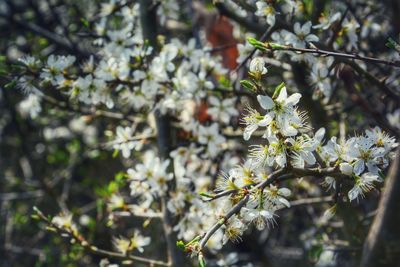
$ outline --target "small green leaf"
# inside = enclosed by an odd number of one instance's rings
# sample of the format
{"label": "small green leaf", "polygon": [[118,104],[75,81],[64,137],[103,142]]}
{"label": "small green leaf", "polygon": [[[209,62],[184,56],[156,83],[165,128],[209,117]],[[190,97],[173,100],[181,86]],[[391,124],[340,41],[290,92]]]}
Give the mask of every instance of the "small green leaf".
{"label": "small green leaf", "polygon": [[205,192],[200,192],[199,195],[202,196],[210,198],[213,198],[214,196],[209,194]]}
{"label": "small green leaf", "polygon": [[384,173],[380,171],[379,173],[378,171],[378,175],[381,176],[379,177],[383,179],[381,180],[385,180],[386,178],[386,177]]}
{"label": "small green leaf", "polygon": [[223,76],[221,76],[218,81],[224,88],[232,88],[231,81],[225,77]]}
{"label": "small green leaf", "polygon": [[119,173],[115,174],[115,180],[119,183],[123,182],[127,177],[128,179],[128,175],[124,172],[120,171],[122,172],[117,172]]}
{"label": "small green leaf", "polygon": [[277,98],[281,91],[285,86],[285,83],[283,82],[279,84],[275,89],[272,97],[273,99]]}
{"label": "small green leaf", "polygon": [[385,45],[389,48],[394,49],[398,52],[400,53],[400,46],[395,40],[390,37],[389,37]]}
{"label": "small green leaf", "polygon": [[112,155],[113,158],[116,158],[119,154],[119,150],[115,149]]}
{"label": "small green leaf", "polygon": [[206,262],[202,253],[199,253],[198,258],[199,267],[206,267]]}
{"label": "small green leaf", "polygon": [[315,245],[311,247],[311,248],[308,252],[308,257],[312,262],[316,262],[320,259],[319,258],[323,251],[323,246],[321,245]]}
{"label": "small green leaf", "polygon": [[200,234],[199,236],[197,236],[185,245],[185,247],[190,246],[188,245],[192,245],[198,242],[201,238]]}
{"label": "small green leaf", "polygon": [[251,91],[256,91],[256,87],[257,89],[256,85],[251,82],[252,81],[246,80],[241,80],[240,83],[243,87]]}
{"label": "small green leaf", "polygon": [[256,38],[249,37],[248,36],[247,41],[256,48],[263,51],[266,51],[267,49],[266,45],[262,42],[255,39]]}
{"label": "small green leaf", "polygon": [[14,80],[8,83],[3,87],[6,87],[4,88],[8,90],[10,89],[14,89],[17,84],[17,82],[18,81]]}
{"label": "small green leaf", "polygon": [[90,24],[88,20],[84,18],[81,18],[80,20],[85,27],[88,28],[89,28]]}

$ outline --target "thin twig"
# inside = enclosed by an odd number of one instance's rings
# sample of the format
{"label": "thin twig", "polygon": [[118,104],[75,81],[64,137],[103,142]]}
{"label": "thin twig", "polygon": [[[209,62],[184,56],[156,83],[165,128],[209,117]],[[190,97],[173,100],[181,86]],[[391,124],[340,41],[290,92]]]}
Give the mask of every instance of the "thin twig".
{"label": "thin twig", "polygon": [[[246,64],[248,60],[252,58],[255,53],[256,53],[257,49],[255,48],[232,72],[232,73],[236,73],[237,72]],[[271,26],[267,28],[267,29],[260,38],[260,40],[264,42],[272,32],[274,28],[275,27]]]}
{"label": "thin twig", "polygon": [[361,76],[362,76],[378,88],[383,90],[387,95],[396,98],[399,102],[400,100],[400,95],[397,91],[393,90],[386,85],[384,81],[379,80],[376,76],[372,75],[371,73],[364,69],[359,65],[352,61],[345,59],[341,59],[340,62],[342,62],[348,65],[352,68]]}
{"label": "thin twig", "polygon": [[[286,169],[280,169],[272,173],[267,179],[260,183],[251,185],[257,188],[264,188],[273,182],[279,177],[279,181],[292,178],[295,174],[297,177],[308,176],[317,176],[319,177],[327,175],[334,176],[342,176],[342,175],[337,168],[330,167],[326,168],[309,168],[311,169],[292,168],[290,169],[292,173],[287,173],[285,177],[283,174],[290,171]],[[212,201],[219,198],[233,194],[240,190],[246,189],[250,186],[246,186],[246,187],[238,189],[232,189],[220,192],[216,194],[208,196],[206,201]]]}
{"label": "thin twig", "polygon": [[325,203],[333,201],[333,200],[332,196],[327,196],[323,197],[320,197],[308,198],[296,200],[290,202],[290,206],[291,208],[294,207],[306,205],[317,204]]}
{"label": "thin twig", "polygon": [[24,199],[37,198],[43,197],[45,195],[43,190],[34,190],[36,191],[19,192],[1,193],[0,196],[0,201],[8,201]]}
{"label": "thin twig", "polygon": [[242,207],[246,204],[249,199],[248,193],[245,197],[234,206],[231,209],[224,217],[215,224],[213,226],[204,236],[199,243],[200,249],[204,248],[207,242],[218,229],[223,225],[234,215],[240,211]]}
{"label": "thin twig", "polygon": [[[277,181],[282,181],[294,178],[298,175],[302,176],[307,175],[312,175],[320,177],[326,175],[339,175],[337,168],[328,167],[323,169],[319,168],[304,169],[296,168],[283,168],[276,171],[269,175],[267,179],[260,183],[255,185],[251,190],[247,192],[243,198],[234,206],[228,211],[226,215],[212,226],[203,236],[199,244],[200,250],[204,248],[207,242],[216,231],[223,225],[234,215],[240,211],[242,207],[246,204],[249,199],[249,195],[257,190],[262,190],[269,185]],[[212,200],[235,193],[239,190],[228,190],[219,193],[211,197]],[[318,201],[322,201],[319,198]],[[327,199],[323,199],[324,201]]]}
{"label": "thin twig", "polygon": [[94,254],[101,255],[101,256],[117,258],[125,260],[131,260],[151,265],[152,266],[171,266],[170,264],[162,261],[154,260],[138,256],[127,254],[120,253],[101,249],[89,243],[83,236],[78,233],[74,233],[74,231],[68,231],[62,228],[55,224],[40,211],[36,208],[34,208],[37,216],[40,220],[44,222],[53,229],[55,229],[57,233],[64,235],[78,242],[80,246],[81,246],[86,250]]}
{"label": "thin twig", "polygon": [[82,107],[78,107],[70,105],[68,102],[60,101],[52,97],[43,94],[43,95],[39,96],[46,102],[53,105],[65,110],[73,112],[77,112],[86,115],[91,115],[97,117],[103,117],[112,119],[123,120],[134,121],[134,118],[125,115],[121,113],[103,110],[95,109],[86,109]]}
{"label": "thin twig", "polygon": [[151,219],[161,219],[162,217],[162,213],[160,212],[142,212],[124,211],[117,211],[112,213],[115,215],[119,217],[133,217]]}
{"label": "thin twig", "polygon": [[264,48],[268,50],[275,51],[291,51],[301,53],[307,53],[318,54],[322,56],[327,56],[334,57],[345,58],[364,61],[378,64],[382,64],[386,65],[400,68],[400,61],[392,61],[376,58],[364,56],[357,54],[349,54],[341,52],[325,50],[317,48],[301,48],[278,44],[270,43],[264,43]]}

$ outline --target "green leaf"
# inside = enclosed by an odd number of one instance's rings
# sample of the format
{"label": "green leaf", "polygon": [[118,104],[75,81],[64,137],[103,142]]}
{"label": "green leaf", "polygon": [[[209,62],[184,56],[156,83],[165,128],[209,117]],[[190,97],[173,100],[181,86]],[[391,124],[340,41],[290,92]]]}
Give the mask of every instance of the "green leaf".
{"label": "green leaf", "polygon": [[273,99],[277,98],[281,91],[285,86],[285,83],[283,82],[279,84],[275,89],[272,97]]}
{"label": "green leaf", "polygon": [[90,27],[90,24],[88,20],[84,18],[81,18],[80,20],[85,27],[88,28]]}
{"label": "green leaf", "polygon": [[263,51],[266,51],[267,49],[266,45],[262,42],[255,39],[256,38],[249,37],[248,36],[247,41],[256,48]]}
{"label": "green leaf", "polygon": [[382,180],[386,180],[386,177],[384,173],[380,171],[379,173],[378,171],[378,175],[380,176],[381,179],[382,177]]}
{"label": "green leaf", "polygon": [[117,172],[119,173],[115,174],[115,178],[116,182],[121,183],[123,183],[128,176],[126,173],[121,171],[122,172]]}
{"label": "green leaf", "polygon": [[233,87],[231,85],[231,81],[225,77],[223,76],[221,76],[218,81],[224,88],[229,88]]}
{"label": "green leaf", "polygon": [[251,91],[256,91],[256,87],[257,88],[255,84],[248,80],[241,80],[240,83],[243,87]]}
{"label": "green leaf", "polygon": [[202,253],[199,253],[198,258],[199,267],[206,267],[206,262]]}
{"label": "green leaf", "polygon": [[185,247],[189,246],[190,245],[194,245],[192,244],[198,243],[198,242],[201,238],[200,234],[199,236],[197,236],[185,245]]}
{"label": "green leaf", "polygon": [[308,252],[308,256],[309,258],[312,262],[316,262],[320,259],[319,258],[323,251],[323,246],[321,245],[315,245],[314,244]]}
{"label": "green leaf", "polygon": [[8,90],[10,89],[14,89],[17,84],[17,82],[18,81],[14,80],[8,83],[3,87],[6,87],[4,88]]}
{"label": "green leaf", "polygon": [[395,40],[390,37],[389,37],[385,45],[389,48],[394,49],[398,52],[400,53],[400,46]]}
{"label": "green leaf", "polygon": [[213,198],[214,196],[209,194],[205,192],[200,192],[199,195],[202,196],[210,198]]}

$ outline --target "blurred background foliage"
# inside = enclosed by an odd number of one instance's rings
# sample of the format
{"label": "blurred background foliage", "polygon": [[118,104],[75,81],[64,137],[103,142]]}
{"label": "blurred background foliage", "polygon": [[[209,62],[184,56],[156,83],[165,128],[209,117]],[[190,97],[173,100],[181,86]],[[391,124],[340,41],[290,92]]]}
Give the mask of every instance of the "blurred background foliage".
{"label": "blurred background foliage", "polygon": [[[93,30],[93,23],[98,17],[101,1],[65,0],[5,0],[0,2],[0,82],[1,86],[0,113],[0,266],[97,266],[102,257],[85,253],[80,246],[68,243],[62,237],[46,233],[44,225],[31,218],[33,206],[41,207],[45,214],[57,214],[63,205],[69,207],[86,237],[100,247],[112,250],[110,239],[124,229],[143,227],[156,243],[147,249],[143,255],[159,258],[165,257],[165,251],[160,251],[164,241],[160,230],[148,220],[132,220],[121,218],[117,227],[108,227],[106,200],[115,192],[126,190],[126,178],[119,157],[98,146],[97,140],[102,133],[115,128],[117,122],[112,120],[99,120],[87,114],[76,114],[67,110],[55,109],[46,102],[43,106],[43,113],[34,122],[22,116],[17,110],[17,104],[24,98],[7,76],[18,72],[19,66],[15,61],[21,56],[31,54],[43,59],[52,54],[75,54],[82,63],[93,52],[89,38],[83,38]],[[337,252],[335,266],[355,266],[352,260],[358,255],[377,205],[379,194],[374,190],[366,201],[341,208],[338,217],[342,219],[320,227],[313,224],[314,217],[324,212],[323,208],[303,206],[282,212],[277,226],[262,233],[255,231],[247,236],[241,243],[226,245],[226,250],[233,246],[247,259],[251,259],[263,266],[310,266],[318,261],[324,248],[317,241],[326,239],[326,233],[335,233],[339,243],[343,239],[348,248]],[[347,132],[351,133],[370,123],[371,119],[342,92],[336,92],[336,97],[344,99],[341,111],[334,113],[322,108],[320,102],[312,100],[312,92],[299,80],[299,88],[304,96],[302,107],[312,111],[314,129],[323,126],[328,128],[330,136],[339,135],[341,124],[345,121]],[[223,20],[211,22],[206,14],[197,22],[193,21],[186,1],[180,0],[183,10],[179,21],[185,27],[171,32],[173,36],[189,36],[199,28],[208,32],[208,40],[216,47],[236,40],[229,31],[231,24]],[[392,28],[387,36],[398,36],[400,29],[400,9],[397,1],[382,1]],[[303,0],[308,18],[315,22],[321,12],[329,10],[332,1]],[[221,51],[226,67],[236,68],[237,49]],[[305,182],[294,194],[319,192],[318,185]],[[369,39],[377,54],[387,49],[384,39]],[[92,132],[81,132],[73,124],[74,118],[76,123],[82,120],[93,125]],[[211,1],[202,1],[205,9],[212,14],[224,11],[221,7],[217,10]],[[301,64],[293,64],[297,74],[295,80],[305,76],[304,69]],[[258,38],[266,27],[251,28]],[[311,238],[315,241],[305,245],[302,240]],[[373,93],[367,93],[370,100],[377,96]],[[362,8],[362,1],[358,1],[355,6]],[[375,107],[380,109],[384,103]]]}

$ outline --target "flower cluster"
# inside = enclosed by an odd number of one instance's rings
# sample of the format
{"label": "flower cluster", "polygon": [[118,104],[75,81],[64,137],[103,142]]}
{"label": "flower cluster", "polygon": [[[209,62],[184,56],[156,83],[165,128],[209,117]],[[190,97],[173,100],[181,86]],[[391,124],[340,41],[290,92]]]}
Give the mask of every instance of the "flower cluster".
{"label": "flower cluster", "polygon": [[149,245],[151,241],[150,237],[145,237],[141,235],[138,231],[135,231],[133,237],[129,238],[123,238],[125,237],[115,238],[113,239],[113,243],[117,250],[126,255],[127,253],[136,249],[140,252],[144,251],[143,247]]}
{"label": "flower cluster", "polygon": [[[339,167],[341,172],[353,178],[355,183],[353,188],[349,191],[348,196],[351,201],[363,196],[367,192],[374,188],[374,182],[382,182],[382,171],[388,164],[390,159],[391,151],[398,145],[393,137],[391,137],[379,128],[376,127],[370,130],[366,130],[365,135],[350,138],[343,142],[338,143],[336,138],[332,137],[325,146],[322,146],[319,151],[319,154],[326,164],[331,164]],[[336,184],[335,180],[328,177],[325,182],[330,187],[336,188]]]}
{"label": "flower cluster", "polygon": [[[353,184],[353,188],[348,191],[348,199],[351,201],[360,197],[375,187],[375,182],[382,182],[382,171],[387,166],[394,148],[398,145],[394,139],[377,127],[366,131],[365,135],[354,137],[338,143],[336,137],[332,137],[328,142],[324,142],[325,129],[321,128],[313,135],[306,121],[306,115],[298,110],[297,104],[302,96],[298,93],[288,95],[286,87],[282,84],[276,88],[273,96],[258,95],[257,99],[261,107],[265,110],[265,114],[249,107],[248,113],[243,120],[246,127],[243,135],[245,140],[249,140],[258,128],[265,128],[259,136],[267,141],[259,145],[254,145],[250,148],[249,157],[243,165],[239,165],[233,168],[227,173],[221,175],[217,183],[215,195],[205,195],[212,200],[224,196],[231,196],[220,201],[215,201],[217,218],[230,214],[223,222],[223,231],[222,242],[229,240],[236,242],[240,240],[245,230],[253,223],[259,231],[276,222],[276,211],[291,206],[287,199],[291,194],[291,190],[275,185],[273,181],[291,174],[294,177],[302,177],[305,173],[326,176],[324,184],[331,188],[336,188],[337,179],[344,179]],[[233,214],[229,213],[239,205],[239,209]]]}

